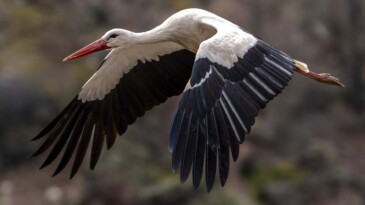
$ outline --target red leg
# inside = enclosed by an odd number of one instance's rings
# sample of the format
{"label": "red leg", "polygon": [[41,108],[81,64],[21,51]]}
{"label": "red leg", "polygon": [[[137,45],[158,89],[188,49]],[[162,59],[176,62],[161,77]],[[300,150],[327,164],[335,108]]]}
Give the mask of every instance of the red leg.
{"label": "red leg", "polygon": [[294,62],[295,64],[295,71],[305,76],[315,80],[322,83],[334,85],[344,87],[346,86],[342,84],[339,79],[335,77],[328,73],[317,73],[310,71],[304,63],[295,60]]}

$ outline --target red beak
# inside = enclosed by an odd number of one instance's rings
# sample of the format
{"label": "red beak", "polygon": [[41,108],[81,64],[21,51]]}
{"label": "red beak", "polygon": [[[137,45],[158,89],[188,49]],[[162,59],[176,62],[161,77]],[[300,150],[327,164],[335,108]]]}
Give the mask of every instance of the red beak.
{"label": "red beak", "polygon": [[100,39],[93,42],[86,46],[75,52],[63,59],[63,61],[67,61],[81,57],[95,52],[111,48],[112,47],[107,46],[107,41]]}

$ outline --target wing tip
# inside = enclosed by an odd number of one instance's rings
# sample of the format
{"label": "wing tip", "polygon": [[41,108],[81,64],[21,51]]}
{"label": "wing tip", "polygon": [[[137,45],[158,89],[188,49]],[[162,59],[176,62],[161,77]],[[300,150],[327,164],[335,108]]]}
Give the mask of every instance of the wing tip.
{"label": "wing tip", "polygon": [[76,175],[78,171],[80,166],[75,166],[77,167],[73,166],[69,176],[70,181],[75,175]]}
{"label": "wing tip", "polygon": [[32,142],[36,141],[42,138],[43,137],[45,136],[43,135],[41,135],[41,133],[43,130],[41,132],[31,139],[29,140]]}
{"label": "wing tip", "polygon": [[51,163],[46,161],[48,160],[44,161],[44,163],[39,167],[39,171],[40,170],[46,167]]}

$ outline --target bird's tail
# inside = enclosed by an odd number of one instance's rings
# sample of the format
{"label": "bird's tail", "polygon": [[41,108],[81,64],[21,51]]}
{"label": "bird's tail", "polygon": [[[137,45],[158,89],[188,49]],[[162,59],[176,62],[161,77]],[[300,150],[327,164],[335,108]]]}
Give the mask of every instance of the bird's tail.
{"label": "bird's tail", "polygon": [[338,86],[345,87],[345,85],[341,83],[339,79],[335,77],[328,73],[316,73],[312,71],[309,70],[306,64],[297,60],[294,60],[295,70],[297,72],[305,76],[315,80],[322,83],[334,85]]}

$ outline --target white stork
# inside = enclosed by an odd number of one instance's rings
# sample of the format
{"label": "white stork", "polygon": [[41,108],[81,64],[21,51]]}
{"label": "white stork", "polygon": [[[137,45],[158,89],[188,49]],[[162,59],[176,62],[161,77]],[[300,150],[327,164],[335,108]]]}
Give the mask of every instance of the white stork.
{"label": "white stork", "polygon": [[74,59],[98,51],[108,49],[112,49],[95,73],[85,84],[81,90],[51,123],[32,140],[46,139],[33,156],[38,156],[54,145],[41,167],[46,167],[58,157],[64,148],[64,152],[54,175],[62,171],[75,152],[70,178],[78,171],[88,147],[91,142],[91,152],[90,169],[94,169],[101,153],[104,141],[108,150],[112,146],[117,136],[123,134],[129,125],[133,124],[136,119],[155,106],[166,101],[169,97],[182,94],[178,107],[173,119],[169,135],[169,150],[172,154],[172,171],[180,170],[180,181],[185,182],[191,170],[194,188],[198,187],[202,177],[204,164],[206,186],[209,193],[214,183],[217,165],[221,186],[225,184],[229,171],[230,154],[235,161],[239,153],[239,145],[250,131],[259,110],[265,107],[268,102],[281,92],[291,79],[294,71],[324,83],[343,86],[339,80],[327,73],[319,74],[309,71],[307,66],[252,35],[233,23],[205,10],[197,9],[187,9],[176,13],[155,28],[147,32],[137,33],[121,29],[112,29],[99,39],[67,57],[63,61]]}

